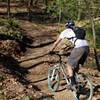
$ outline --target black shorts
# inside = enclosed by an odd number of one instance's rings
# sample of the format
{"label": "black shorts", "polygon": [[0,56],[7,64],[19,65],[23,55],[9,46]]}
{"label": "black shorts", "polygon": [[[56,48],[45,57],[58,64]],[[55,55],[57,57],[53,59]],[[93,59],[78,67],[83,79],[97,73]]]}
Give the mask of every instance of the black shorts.
{"label": "black shorts", "polygon": [[73,68],[77,68],[75,67],[79,66],[79,64],[83,65],[86,60],[87,57],[89,52],[89,47],[87,46],[83,46],[85,47],[74,48],[71,53],[69,57],[68,58],[68,64],[72,66]]}

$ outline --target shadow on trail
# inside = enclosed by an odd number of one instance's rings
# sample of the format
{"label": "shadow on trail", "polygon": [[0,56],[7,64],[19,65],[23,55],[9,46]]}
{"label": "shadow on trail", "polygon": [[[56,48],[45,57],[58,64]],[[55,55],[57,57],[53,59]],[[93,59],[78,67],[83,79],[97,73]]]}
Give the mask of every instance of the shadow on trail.
{"label": "shadow on trail", "polygon": [[66,83],[64,79],[62,79],[58,90],[56,91],[59,92],[63,91],[67,89]]}
{"label": "shadow on trail", "polygon": [[36,83],[41,82],[47,80],[47,77],[43,78],[33,82],[31,83]]}
{"label": "shadow on trail", "polygon": [[41,91],[38,87],[39,86],[34,85],[32,82],[28,81],[25,77],[25,75],[29,73],[27,69],[20,67],[18,61],[17,63],[17,59],[16,61],[13,57],[4,55],[5,54],[0,54],[0,65],[3,65],[3,67],[0,67],[0,69],[3,69],[3,71],[5,74],[9,74],[14,75],[12,76],[18,80],[16,81],[20,81],[19,82],[27,87],[27,85],[28,85],[32,83],[32,87],[34,89],[32,90]]}
{"label": "shadow on trail", "polygon": [[43,94],[43,95],[37,98],[36,100],[55,100],[53,96],[55,95],[51,95]]}
{"label": "shadow on trail", "polygon": [[25,48],[31,48],[32,47],[31,44],[33,43],[33,39],[32,41],[31,37],[25,36],[22,37],[24,38],[20,41],[21,40],[16,40],[19,44],[20,50],[19,48],[20,53],[21,51],[25,52],[27,49]]}
{"label": "shadow on trail", "polygon": [[[42,23],[42,24],[50,22],[48,23],[52,22],[53,23],[57,21],[58,21],[57,18],[50,17],[52,16],[48,13],[46,13],[42,11],[36,11],[38,10],[30,12],[30,15],[29,12],[25,11],[27,12],[22,12],[12,13],[11,11],[10,16],[11,17],[12,17],[22,20],[32,21],[30,22],[34,21],[36,23]],[[7,17],[7,13],[5,12],[0,12],[0,16],[5,17],[3,16]]]}
{"label": "shadow on trail", "polygon": [[20,67],[17,61],[17,59],[16,61],[13,57],[4,55],[5,54],[0,54],[0,64],[3,65],[4,72],[8,74],[10,74],[16,77],[17,78],[19,79],[17,80],[23,84],[29,84],[30,82],[25,79],[25,75],[28,74],[28,70],[24,68]]}
{"label": "shadow on trail", "polygon": [[94,87],[94,95],[99,95],[100,93],[100,85],[98,85]]}
{"label": "shadow on trail", "polygon": [[57,92],[61,92],[65,90],[66,90],[66,88],[62,88],[62,89],[57,90]]}

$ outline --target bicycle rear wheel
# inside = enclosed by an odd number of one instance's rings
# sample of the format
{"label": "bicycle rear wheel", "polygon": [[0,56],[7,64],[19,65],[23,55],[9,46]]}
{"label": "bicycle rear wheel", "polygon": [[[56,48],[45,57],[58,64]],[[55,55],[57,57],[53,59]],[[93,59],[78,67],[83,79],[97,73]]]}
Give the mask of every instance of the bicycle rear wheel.
{"label": "bicycle rear wheel", "polygon": [[92,83],[88,75],[82,74],[77,74],[76,76],[77,86],[77,90],[78,98],[81,100],[92,100],[93,94],[93,88]]}
{"label": "bicycle rear wheel", "polygon": [[58,90],[60,82],[59,67],[58,69],[57,65],[54,65],[54,67],[50,67],[48,71],[48,86],[49,90],[54,92]]}

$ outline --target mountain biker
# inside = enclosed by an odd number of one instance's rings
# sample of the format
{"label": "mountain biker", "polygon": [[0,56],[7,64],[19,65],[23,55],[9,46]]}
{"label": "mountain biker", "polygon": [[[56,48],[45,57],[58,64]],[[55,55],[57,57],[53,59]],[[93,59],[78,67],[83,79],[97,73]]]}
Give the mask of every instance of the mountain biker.
{"label": "mountain biker", "polygon": [[61,41],[61,40],[66,38],[71,42],[72,42],[73,45],[74,43],[74,48],[73,48],[69,57],[68,56],[67,66],[66,64],[67,68],[66,66],[68,74],[71,81],[71,87],[75,85],[76,84],[74,74],[74,70],[79,67],[79,64],[83,65],[86,59],[89,52],[89,47],[86,39],[85,38],[81,39],[79,39],[75,36],[75,32],[73,31],[76,26],[75,25],[74,21],[72,20],[68,20],[66,24],[65,25],[65,30],[61,32],[57,39],[54,43],[50,50],[50,53],[54,50]]}

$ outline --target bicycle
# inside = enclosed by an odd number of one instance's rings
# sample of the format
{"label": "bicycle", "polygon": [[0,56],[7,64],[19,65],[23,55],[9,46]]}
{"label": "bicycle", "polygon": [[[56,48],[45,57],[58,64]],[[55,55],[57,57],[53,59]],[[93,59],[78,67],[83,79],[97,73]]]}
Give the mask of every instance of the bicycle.
{"label": "bicycle", "polygon": [[[48,87],[50,91],[56,92],[59,88],[60,83],[61,79],[61,73],[63,77],[63,79],[64,79],[66,83],[66,87],[71,84],[71,82],[68,76],[67,74],[66,76],[65,67],[65,62],[62,61],[62,56],[67,56],[62,54],[61,54],[57,52],[53,52],[53,54],[59,56],[59,58],[60,58],[58,62],[56,62],[51,66],[48,68]],[[81,100],[79,99],[86,100],[92,100],[93,94],[93,88],[91,80],[90,80],[89,76],[82,73],[76,73],[75,71],[75,79],[77,83],[76,86],[76,90],[78,91],[71,90],[73,93],[75,100]],[[68,92],[68,89],[67,90]]]}

